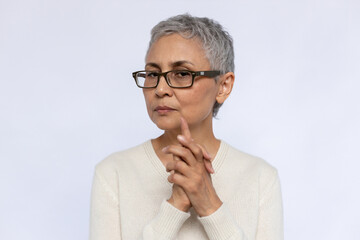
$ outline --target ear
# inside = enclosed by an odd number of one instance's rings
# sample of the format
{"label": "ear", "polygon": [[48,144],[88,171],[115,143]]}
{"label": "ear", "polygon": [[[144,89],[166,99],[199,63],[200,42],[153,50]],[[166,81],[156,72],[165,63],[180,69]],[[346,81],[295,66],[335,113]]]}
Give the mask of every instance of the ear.
{"label": "ear", "polygon": [[223,102],[227,99],[231,92],[233,87],[235,76],[233,72],[228,72],[222,76],[221,77],[219,80],[219,85],[218,92],[216,97],[216,101],[220,104],[225,103]]}

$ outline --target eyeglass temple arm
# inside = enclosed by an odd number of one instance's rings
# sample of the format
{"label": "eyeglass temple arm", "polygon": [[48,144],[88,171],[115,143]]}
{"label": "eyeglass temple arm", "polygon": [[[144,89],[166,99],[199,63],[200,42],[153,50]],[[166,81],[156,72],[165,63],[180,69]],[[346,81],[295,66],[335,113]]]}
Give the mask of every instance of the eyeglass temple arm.
{"label": "eyeglass temple arm", "polygon": [[211,77],[215,77],[219,75],[220,75],[220,71],[200,71],[199,73],[198,71],[198,76],[204,76]]}

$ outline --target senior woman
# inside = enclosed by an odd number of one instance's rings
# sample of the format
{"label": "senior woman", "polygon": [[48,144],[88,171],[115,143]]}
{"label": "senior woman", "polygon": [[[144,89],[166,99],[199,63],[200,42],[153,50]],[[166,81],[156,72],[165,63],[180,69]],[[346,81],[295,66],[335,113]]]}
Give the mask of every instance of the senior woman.
{"label": "senior woman", "polygon": [[186,14],[173,17],[159,23],[152,29],[150,42],[146,57],[145,69],[133,73],[137,86],[142,88],[149,116],[156,126],[164,131],[162,135],[133,148],[110,155],[96,166],[93,184],[91,205],[90,240],[165,239],[186,239],[279,240],[283,239],[282,206],[279,180],[276,169],[260,159],[237,150],[214,136],[212,120],[232,90],[234,79],[234,56],[231,36],[216,22],[207,18],[198,18]]}

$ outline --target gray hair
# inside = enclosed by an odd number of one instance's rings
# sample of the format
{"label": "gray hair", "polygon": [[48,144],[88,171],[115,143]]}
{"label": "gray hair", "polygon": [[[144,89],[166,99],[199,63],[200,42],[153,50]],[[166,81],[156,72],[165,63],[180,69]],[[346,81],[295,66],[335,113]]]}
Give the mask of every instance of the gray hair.
{"label": "gray hair", "polygon": [[[149,45],[148,52],[153,43],[163,36],[176,33],[187,39],[194,38],[194,37],[200,40],[211,67],[214,70],[220,70],[222,74],[229,72],[234,72],[234,55],[233,42],[232,38],[227,31],[226,32],[219,23],[209,18],[205,18],[194,17],[188,14],[181,14],[160,22],[151,29],[151,39]],[[215,101],[213,109],[213,117],[216,117],[218,111],[222,104],[220,104]]]}

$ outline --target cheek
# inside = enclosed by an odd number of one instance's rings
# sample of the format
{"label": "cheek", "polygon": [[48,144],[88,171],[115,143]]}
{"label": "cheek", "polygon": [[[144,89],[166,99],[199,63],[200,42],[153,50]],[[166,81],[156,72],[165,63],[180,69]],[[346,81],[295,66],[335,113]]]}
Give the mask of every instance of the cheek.
{"label": "cheek", "polygon": [[183,113],[190,116],[194,114],[207,115],[212,111],[213,106],[215,102],[215,94],[211,90],[213,89],[206,91],[205,88],[197,90],[194,91],[190,94],[186,94],[186,96],[179,96],[178,100],[179,99],[183,99],[180,102],[182,106],[184,111],[186,110],[187,111]]}

